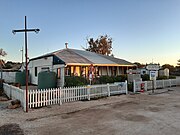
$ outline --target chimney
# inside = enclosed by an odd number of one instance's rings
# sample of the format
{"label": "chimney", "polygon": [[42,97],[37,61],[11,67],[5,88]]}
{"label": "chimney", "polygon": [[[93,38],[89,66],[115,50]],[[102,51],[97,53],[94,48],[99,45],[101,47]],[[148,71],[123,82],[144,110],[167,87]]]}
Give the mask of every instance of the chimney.
{"label": "chimney", "polygon": [[66,41],[65,46],[65,48],[68,49],[68,43]]}

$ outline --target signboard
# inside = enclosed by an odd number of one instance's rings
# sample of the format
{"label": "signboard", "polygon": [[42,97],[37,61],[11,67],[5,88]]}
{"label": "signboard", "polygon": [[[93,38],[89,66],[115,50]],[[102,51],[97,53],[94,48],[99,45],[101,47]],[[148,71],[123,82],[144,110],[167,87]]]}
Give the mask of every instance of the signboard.
{"label": "signboard", "polygon": [[146,67],[147,70],[156,70],[156,71],[160,69],[160,65],[158,64],[148,64]]}
{"label": "signboard", "polygon": [[158,75],[158,71],[150,71],[150,80],[156,80],[156,79]]}

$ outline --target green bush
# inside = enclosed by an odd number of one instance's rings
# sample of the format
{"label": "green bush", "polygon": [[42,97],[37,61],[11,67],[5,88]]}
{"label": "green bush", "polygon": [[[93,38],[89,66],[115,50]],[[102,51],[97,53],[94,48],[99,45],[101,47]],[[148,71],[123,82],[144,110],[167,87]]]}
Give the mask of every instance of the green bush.
{"label": "green bush", "polygon": [[142,81],[149,81],[150,80],[150,76],[147,74],[143,74],[145,75],[141,75]]}
{"label": "green bush", "polygon": [[170,79],[176,79],[176,76],[174,76],[170,75],[169,78]]}
{"label": "green bush", "polygon": [[100,76],[99,78],[95,78],[93,82],[95,84],[104,84],[118,82],[125,82],[123,81],[127,80],[127,76],[125,75],[120,75],[118,76]]}
{"label": "green bush", "polygon": [[[127,80],[127,76],[125,75],[120,75],[118,76],[101,76],[93,79],[92,84],[104,84],[118,82],[125,82],[123,81]],[[66,76],[65,79],[65,87],[77,86],[81,86],[91,84],[88,82],[90,81],[86,79],[86,78],[78,76]]]}
{"label": "green bush", "polygon": [[86,78],[78,76],[66,76],[65,79],[65,87],[77,86],[81,86],[86,85],[88,84],[88,80],[87,82]]}
{"label": "green bush", "polygon": [[127,81],[127,75],[119,75],[114,77],[114,82],[125,82],[126,79]]}
{"label": "green bush", "polygon": [[168,79],[168,77],[166,76],[160,76],[156,78],[158,79],[156,80],[161,80]]}
{"label": "green bush", "polygon": [[99,82],[100,84],[113,83],[114,81],[113,77],[109,76],[103,76],[99,77]]}
{"label": "green bush", "polygon": [[158,80],[169,79],[176,79],[176,76],[174,76],[170,75],[172,76],[167,77],[169,76],[160,76],[156,79]]}
{"label": "green bush", "polygon": [[133,83],[128,83],[128,91],[132,91],[133,93]]}

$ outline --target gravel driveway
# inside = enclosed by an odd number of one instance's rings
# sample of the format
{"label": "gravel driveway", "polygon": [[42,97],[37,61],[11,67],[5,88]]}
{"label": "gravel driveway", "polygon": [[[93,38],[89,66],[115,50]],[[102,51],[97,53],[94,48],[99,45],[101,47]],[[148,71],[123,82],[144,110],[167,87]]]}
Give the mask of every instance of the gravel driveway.
{"label": "gravel driveway", "polygon": [[[27,113],[23,112],[22,108],[11,110],[0,106],[0,135],[8,129],[14,131],[13,135],[19,135],[23,134],[32,135],[85,135],[141,135],[180,135],[180,87],[175,87],[168,91],[168,89],[159,90],[154,94],[148,94],[152,92],[133,95],[126,95],[114,96],[97,100],[86,101],[82,101],[69,103],[64,104],[60,106],[58,105],[50,106],[37,109],[32,109]],[[6,102],[2,102],[3,106],[7,103]],[[12,125],[7,128],[10,123]],[[16,130],[10,129],[14,127]],[[18,130],[17,134],[14,132]]]}

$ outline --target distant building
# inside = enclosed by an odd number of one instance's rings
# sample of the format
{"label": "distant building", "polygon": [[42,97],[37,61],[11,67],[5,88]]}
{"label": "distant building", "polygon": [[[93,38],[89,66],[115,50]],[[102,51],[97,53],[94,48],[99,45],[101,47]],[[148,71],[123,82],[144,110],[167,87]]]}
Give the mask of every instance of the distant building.
{"label": "distant building", "polygon": [[145,68],[147,67],[141,67],[143,68],[138,68],[137,70],[139,74],[144,75],[145,74],[149,74],[149,71]]}
{"label": "distant building", "polygon": [[17,64],[13,64],[13,67],[9,69],[2,69],[2,72],[0,76],[1,78],[2,76],[2,80],[3,78],[5,82],[10,83],[14,83],[15,82],[15,78],[16,72],[19,72],[21,65],[20,63],[15,63]]}
{"label": "distant building", "polygon": [[169,70],[170,69],[167,68],[159,70],[159,76],[164,76],[169,77]]}
{"label": "distant building", "polygon": [[[143,65],[142,67],[137,69],[136,71],[136,74],[140,74],[143,75],[148,74],[150,76],[150,80],[156,79],[158,76],[158,71],[159,71],[161,67],[160,64],[151,63],[149,64]],[[130,72],[130,71],[131,70],[127,71]],[[133,71],[134,72],[135,74],[135,71]]]}
{"label": "distant building", "polygon": [[146,65],[146,69],[149,71],[157,71],[161,68],[160,64],[151,63]]}

